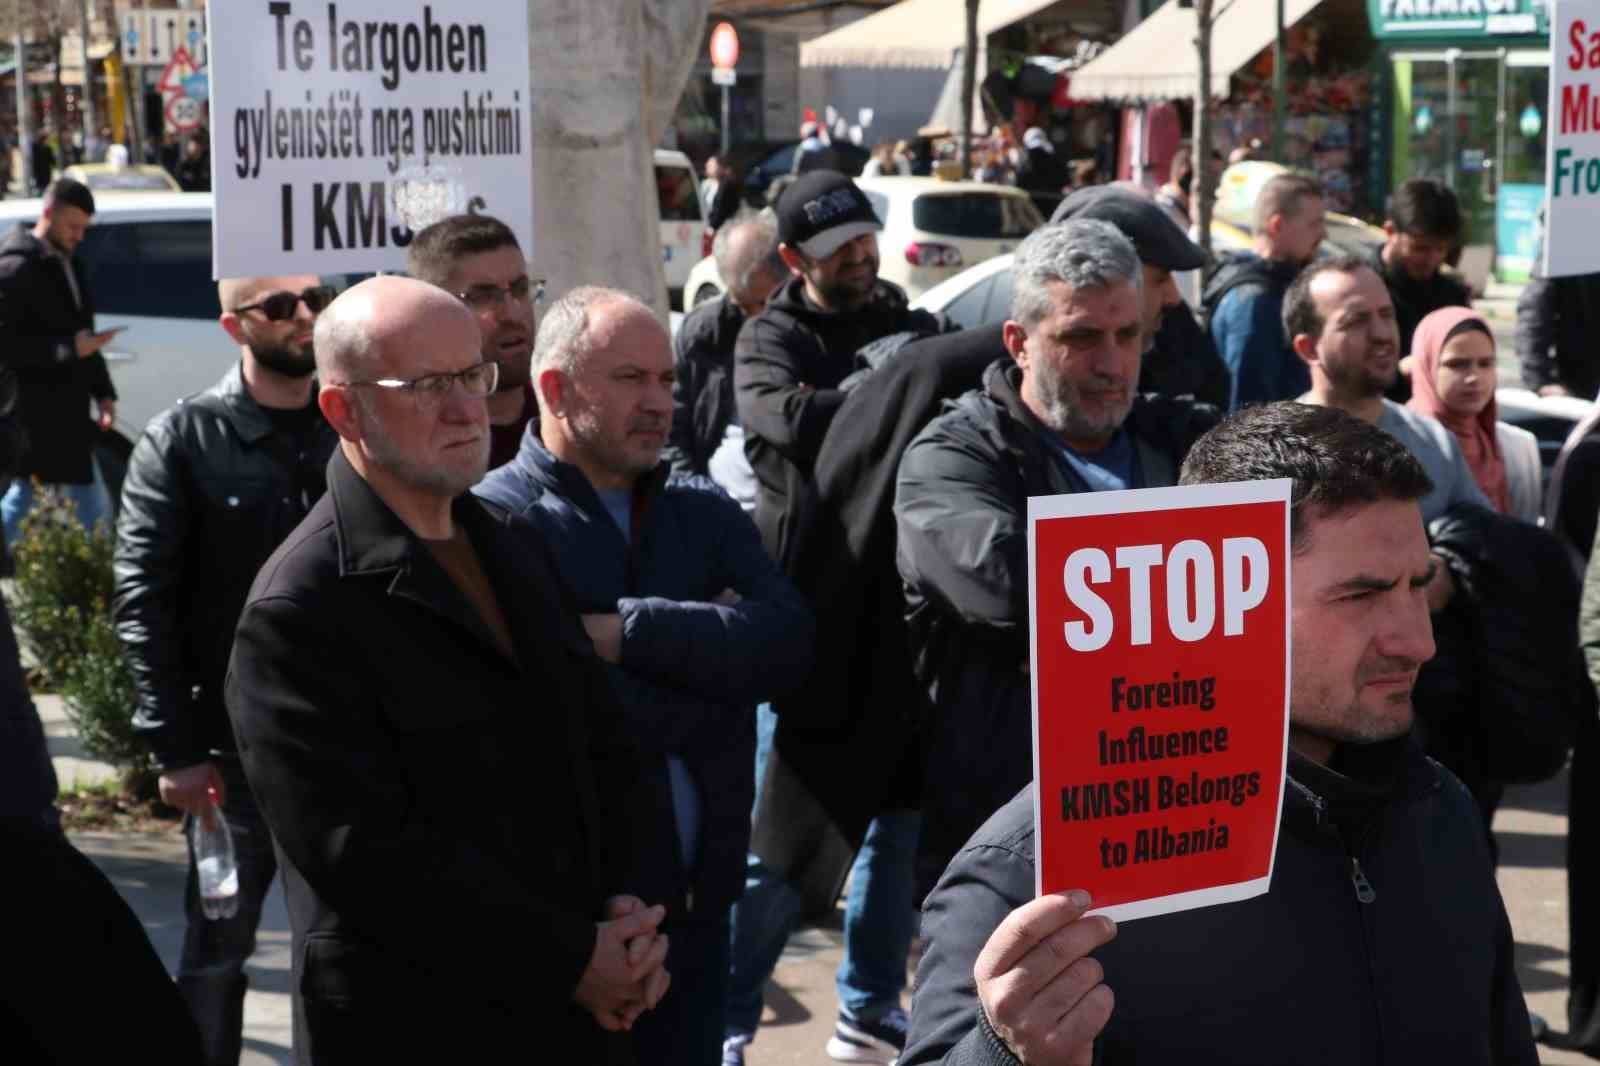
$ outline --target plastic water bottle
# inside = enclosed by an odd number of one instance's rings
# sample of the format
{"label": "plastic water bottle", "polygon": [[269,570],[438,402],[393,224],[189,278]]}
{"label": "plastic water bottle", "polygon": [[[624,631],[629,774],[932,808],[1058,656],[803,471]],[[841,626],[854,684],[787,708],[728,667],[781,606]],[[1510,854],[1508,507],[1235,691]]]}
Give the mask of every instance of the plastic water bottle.
{"label": "plastic water bottle", "polygon": [[231,833],[220,809],[213,801],[204,813],[191,821],[191,840],[196,862],[202,909],[206,917],[213,920],[234,917],[238,908],[238,873]]}

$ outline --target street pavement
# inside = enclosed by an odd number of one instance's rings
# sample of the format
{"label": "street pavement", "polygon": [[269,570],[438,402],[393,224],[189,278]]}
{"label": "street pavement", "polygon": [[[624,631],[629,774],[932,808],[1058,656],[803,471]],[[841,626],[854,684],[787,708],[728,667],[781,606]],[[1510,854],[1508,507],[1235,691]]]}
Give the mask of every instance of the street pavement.
{"label": "street pavement", "polygon": [[[1564,1028],[1566,979],[1568,975],[1565,877],[1566,773],[1543,785],[1510,789],[1495,824],[1501,855],[1499,879],[1516,937],[1518,972],[1531,1009],[1543,1015],[1557,1030]],[[817,1066],[830,1061],[823,1052],[837,1009],[832,980],[843,946],[838,912],[829,923],[795,933],[767,990],[763,1029],[747,1055],[749,1066]],[[92,832],[72,834],[73,842],[105,872],[136,912],[169,971],[176,965],[184,929],[182,904],[186,849],[181,835],[176,830],[159,834]],[[281,889],[276,886],[266,904],[257,950],[247,969],[251,987],[246,999],[244,1066],[290,1063],[290,934]],[[55,696],[37,697],[62,785],[95,779],[109,770],[84,756]],[[1540,1048],[1542,1063],[1579,1064],[1594,1061],[1580,1054]]]}

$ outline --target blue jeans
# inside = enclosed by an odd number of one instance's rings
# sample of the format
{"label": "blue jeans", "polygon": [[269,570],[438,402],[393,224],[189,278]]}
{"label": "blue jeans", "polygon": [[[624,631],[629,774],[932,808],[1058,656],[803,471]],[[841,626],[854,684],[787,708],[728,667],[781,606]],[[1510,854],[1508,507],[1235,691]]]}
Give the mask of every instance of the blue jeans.
{"label": "blue jeans", "polygon": [[270,835],[238,763],[221,758],[214,762],[223,778],[226,794],[222,809],[231,832],[239,876],[239,906],[233,918],[207,920],[201,908],[192,845],[185,897],[187,926],[176,979],[178,991],[188,1005],[200,1031],[207,1066],[237,1066],[241,1052],[244,998],[248,982],[242,969],[254,950],[262,906],[278,869]]}
{"label": "blue jeans", "polygon": [[[913,867],[921,813],[914,811],[885,812],[873,820],[851,870],[846,901],[844,955],[835,977],[840,1007],[856,1018],[874,1018],[899,1005],[910,942],[915,930]],[[763,991],[801,911],[800,895],[752,854],[748,856],[745,892],[733,909],[731,954],[726,1035],[753,1037],[760,1022]],[[756,772],[759,783],[772,745],[777,717],[766,704],[758,708]]]}
{"label": "blue jeans", "polygon": [[[97,464],[93,464],[93,480],[87,484],[53,483],[42,486],[55,491],[73,504],[76,516],[85,529],[92,530],[97,522],[111,520],[111,501]],[[5,543],[9,546],[16,543],[22,521],[35,506],[35,494],[31,479],[18,478],[13,480],[0,501],[0,520],[3,524]]]}

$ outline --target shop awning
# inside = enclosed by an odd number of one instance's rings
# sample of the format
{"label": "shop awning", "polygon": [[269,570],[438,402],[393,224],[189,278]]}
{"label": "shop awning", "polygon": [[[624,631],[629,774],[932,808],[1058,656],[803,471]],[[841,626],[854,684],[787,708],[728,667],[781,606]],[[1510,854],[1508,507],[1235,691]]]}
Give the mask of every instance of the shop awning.
{"label": "shop awning", "polygon": [[[965,0],[902,0],[890,7],[799,45],[801,67],[848,67],[922,69],[948,69],[956,53],[965,43]],[[1058,0],[981,0],[978,15],[978,30],[981,39],[1051,6]]]}
{"label": "shop awning", "polygon": [[[1195,9],[1178,6],[1177,0],[1170,0],[1106,51],[1071,74],[1070,96],[1083,100],[1120,99],[1164,100],[1193,97],[1198,79]],[[1221,14],[1212,21],[1211,94],[1219,98],[1228,96],[1230,77],[1274,41],[1276,0],[1213,0]],[[1320,0],[1285,0],[1285,26],[1292,26],[1316,7]]]}

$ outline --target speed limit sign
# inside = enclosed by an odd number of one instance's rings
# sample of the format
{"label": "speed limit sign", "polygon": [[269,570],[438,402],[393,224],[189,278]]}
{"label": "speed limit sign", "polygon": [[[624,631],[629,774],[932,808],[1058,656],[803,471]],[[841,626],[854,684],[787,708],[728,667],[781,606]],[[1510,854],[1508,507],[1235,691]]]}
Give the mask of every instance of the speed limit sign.
{"label": "speed limit sign", "polygon": [[202,110],[200,102],[194,98],[186,95],[174,95],[169,97],[165,107],[165,114],[168,124],[175,132],[182,133],[192,132],[201,125]]}

